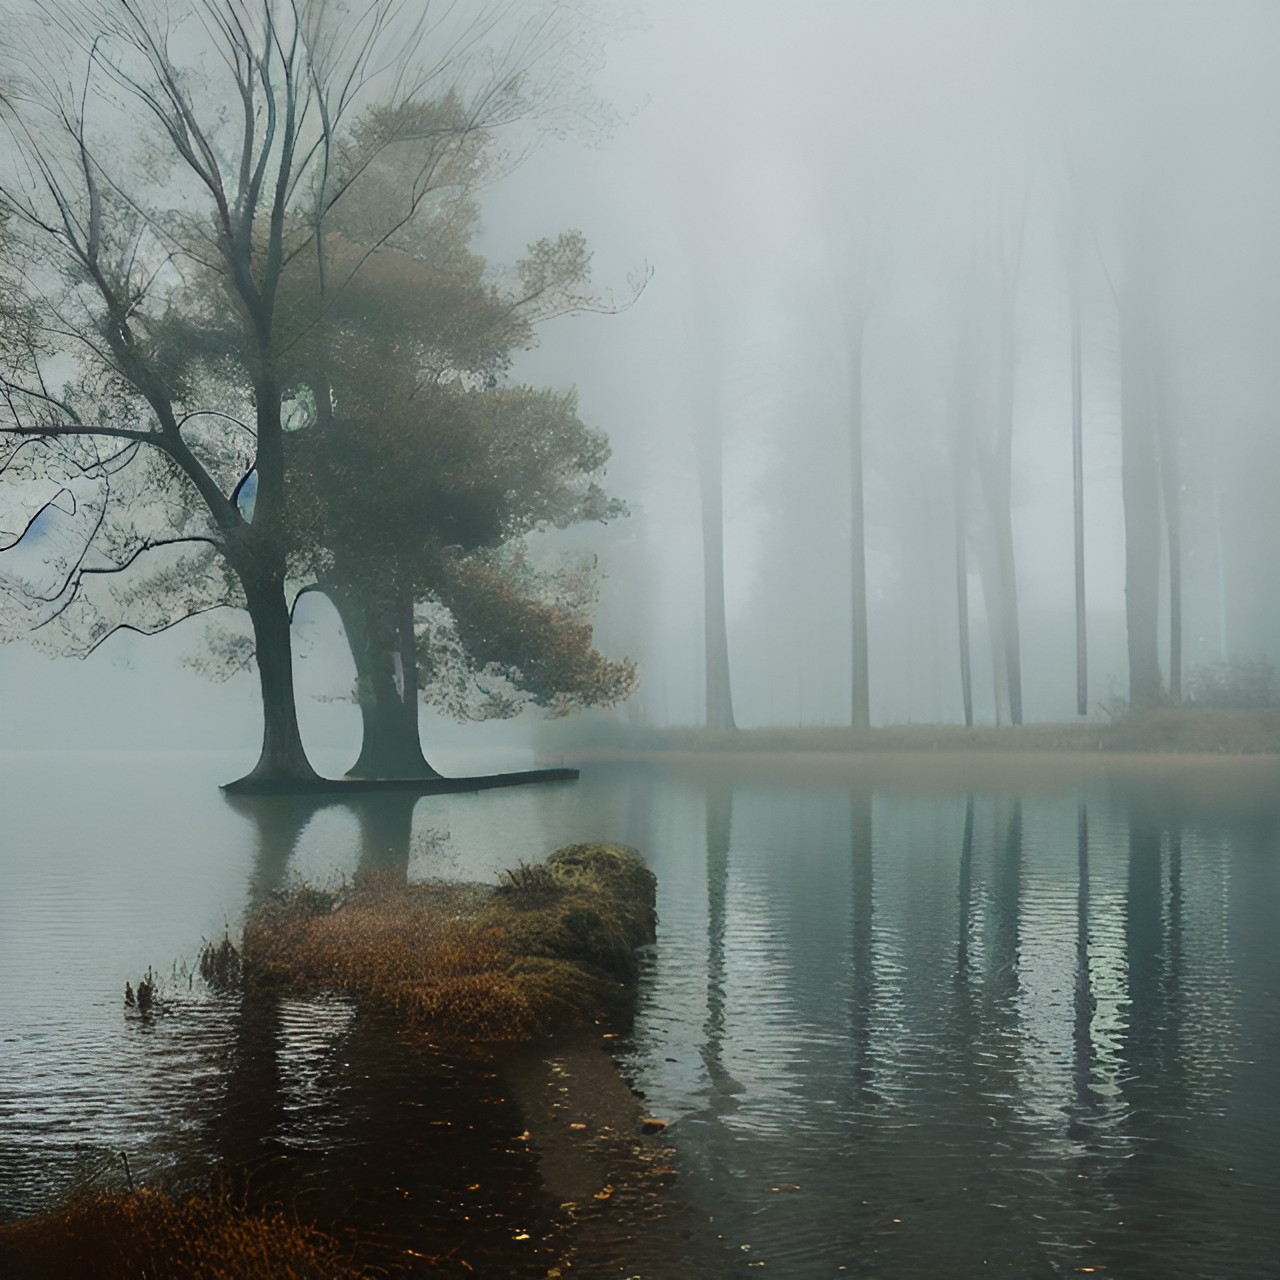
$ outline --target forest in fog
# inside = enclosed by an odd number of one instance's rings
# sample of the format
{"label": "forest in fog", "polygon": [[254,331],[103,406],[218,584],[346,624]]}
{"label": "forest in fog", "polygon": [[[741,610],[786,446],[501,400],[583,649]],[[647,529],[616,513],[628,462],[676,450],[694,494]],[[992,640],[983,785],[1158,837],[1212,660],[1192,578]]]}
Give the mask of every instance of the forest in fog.
{"label": "forest in fog", "polygon": [[417,696],[455,718],[595,710],[624,724],[817,725],[1063,721],[1173,703],[1268,705],[1280,631],[1277,399],[1280,392],[1280,167],[1275,164],[1280,14],[1265,4],[678,4],[623,9],[472,4],[406,28],[397,7],[275,9],[227,2],[175,8],[159,29],[131,6],[56,4],[49,27],[14,8],[0,103],[3,368],[0,507],[0,653],[33,708],[51,669],[15,656],[20,644],[102,665],[111,653],[189,683],[178,657],[257,699],[245,667],[256,653],[277,763],[295,757],[290,653],[307,658],[302,698],[359,696],[369,772],[400,772],[417,758]]}
{"label": "forest in fog", "polygon": [[[700,511],[722,510],[728,663],[739,724],[849,723],[854,679],[866,681],[872,723],[964,720],[966,661],[975,722],[1058,719],[1191,696],[1267,695],[1266,659],[1276,656],[1275,548],[1277,257],[1271,243],[1280,193],[1273,156],[1277,90],[1267,66],[1279,32],[1265,6],[1050,6],[807,6],[785,16],[764,5],[728,29],[709,9],[646,35],[672,61],[666,86],[617,140],[626,187],[599,216],[620,216],[657,270],[635,313],[602,327],[582,382],[584,407],[634,404],[611,428],[618,453],[638,458],[640,505],[605,602],[633,606],[617,637],[642,635],[640,713],[661,722],[698,722],[702,711]],[[583,321],[537,354],[565,362]],[[1087,644],[1087,687],[1077,678],[1077,621]]]}

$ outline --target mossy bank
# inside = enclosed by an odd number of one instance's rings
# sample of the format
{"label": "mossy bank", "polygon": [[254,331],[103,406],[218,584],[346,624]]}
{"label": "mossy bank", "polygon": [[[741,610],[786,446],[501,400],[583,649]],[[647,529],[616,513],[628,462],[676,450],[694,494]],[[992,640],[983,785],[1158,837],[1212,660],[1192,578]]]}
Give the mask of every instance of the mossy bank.
{"label": "mossy bank", "polygon": [[637,969],[636,950],[655,938],[655,879],[635,851],[618,845],[586,844],[563,847],[541,863],[508,871],[499,886],[411,883],[376,874],[363,876],[341,892],[325,892],[303,885],[260,906],[245,924],[244,981],[274,986],[295,994],[336,992],[392,1008],[403,1022],[435,1043],[451,1047],[531,1042],[565,1031],[626,1019],[631,1006]]}

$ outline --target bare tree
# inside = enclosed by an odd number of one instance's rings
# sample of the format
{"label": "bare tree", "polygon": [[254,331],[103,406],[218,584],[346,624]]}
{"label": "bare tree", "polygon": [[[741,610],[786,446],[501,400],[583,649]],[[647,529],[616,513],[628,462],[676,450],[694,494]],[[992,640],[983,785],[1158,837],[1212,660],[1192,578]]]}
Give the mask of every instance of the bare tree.
{"label": "bare tree", "polygon": [[[370,166],[403,153],[408,157],[382,239],[409,223],[437,192],[473,179],[476,141],[538,109],[538,79],[550,77],[564,31],[559,10],[498,0],[466,11],[379,0],[351,15],[320,0],[201,0],[180,20],[145,0],[51,1],[40,7],[38,27],[11,45],[0,86],[0,115],[11,145],[0,191],[18,245],[7,262],[9,283],[32,300],[38,318],[32,340],[5,361],[5,477],[23,481],[32,443],[77,467],[138,466],[155,494],[176,489],[184,520],[174,536],[141,537],[115,565],[119,570],[163,546],[202,544],[219,555],[252,621],[265,725],[260,757],[247,782],[267,783],[313,779],[298,733],[293,688],[284,521],[286,402],[280,360],[301,335],[278,303],[283,272],[301,254],[315,255],[327,296],[338,296],[364,260],[327,272],[327,224]],[[237,341],[234,358],[204,350],[202,336],[212,326],[229,326]],[[210,417],[238,419],[240,449],[226,447],[236,433],[201,434]],[[88,574],[111,568],[81,559],[65,586],[68,603]],[[52,389],[69,359],[76,370],[70,392]],[[191,287],[203,277],[218,282],[215,297]],[[228,383],[242,413],[227,413]],[[218,394],[209,393],[211,361],[216,363]]]}

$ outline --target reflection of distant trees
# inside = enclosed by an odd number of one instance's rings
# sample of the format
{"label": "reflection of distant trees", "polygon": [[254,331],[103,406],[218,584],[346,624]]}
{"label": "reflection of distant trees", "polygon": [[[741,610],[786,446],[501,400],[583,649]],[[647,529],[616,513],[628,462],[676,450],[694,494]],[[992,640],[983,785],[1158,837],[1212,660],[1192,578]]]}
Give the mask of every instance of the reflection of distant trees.
{"label": "reflection of distant trees", "polygon": [[1089,827],[1087,807],[1082,800],[1077,811],[1077,889],[1075,975],[1073,999],[1073,1066],[1074,1108],[1069,1129],[1073,1136],[1080,1136],[1079,1126],[1093,1109],[1099,1098],[1093,1079],[1096,1056],[1093,1042],[1095,999],[1092,991],[1090,913]]}
{"label": "reflection of distant trees", "polygon": [[1004,841],[998,851],[992,875],[990,961],[988,973],[988,1002],[1002,1010],[1007,1015],[1016,1015],[1016,1001],[1021,981],[1019,940],[1022,897],[1023,845],[1023,818],[1021,801],[1015,801],[1006,820]]}
{"label": "reflection of distant trees", "polygon": [[707,785],[705,804],[705,836],[708,909],[708,959],[703,1057],[713,1089],[723,1089],[730,1080],[722,1060],[726,1027],[726,939],[733,801],[732,785],[722,778],[713,778]]}
{"label": "reflection of distant trees", "polygon": [[876,991],[874,960],[874,881],[872,799],[866,791],[852,790],[850,794],[850,838],[852,903],[851,916],[852,935],[850,949],[851,979],[851,1038],[855,1094],[861,1101],[871,1092],[875,1066],[873,1027]]}

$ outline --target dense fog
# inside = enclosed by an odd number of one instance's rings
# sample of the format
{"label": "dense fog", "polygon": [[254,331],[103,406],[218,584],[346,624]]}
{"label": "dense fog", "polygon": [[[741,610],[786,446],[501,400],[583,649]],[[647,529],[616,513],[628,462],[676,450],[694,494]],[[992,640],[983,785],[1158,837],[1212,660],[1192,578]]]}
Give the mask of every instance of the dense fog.
{"label": "dense fog", "polygon": [[[542,156],[510,184],[553,224],[576,204],[606,277],[642,256],[656,267],[644,296],[626,316],[560,322],[530,361],[553,377],[575,370],[586,407],[614,436],[618,489],[637,501],[631,528],[616,528],[601,626],[641,649],[641,714],[661,722],[698,722],[702,710],[700,530],[695,441],[700,430],[722,435],[729,654],[739,723],[846,723],[849,715],[849,437],[851,336],[865,315],[862,396],[871,708],[874,721],[959,721],[962,711],[956,631],[955,514],[958,441],[997,451],[1003,377],[1013,384],[1009,490],[1027,719],[1065,719],[1075,714],[1072,524],[1072,279],[1080,300],[1089,706],[1127,695],[1119,309],[1130,305],[1148,351],[1159,442],[1177,473],[1159,521],[1175,503],[1182,528],[1183,668],[1275,652],[1276,598],[1267,549],[1275,544],[1275,348],[1280,329],[1272,235],[1280,189],[1270,161],[1278,90],[1267,68],[1277,20],[1264,6],[1073,6],[751,6],[729,21],[713,6],[656,9],[651,26],[616,49],[602,80],[637,111],[600,154]],[[978,476],[966,479],[975,717],[994,717],[987,598],[992,517]],[[1160,664],[1169,681],[1167,537],[1161,535]],[[495,243],[508,227],[497,192],[489,217]],[[1009,333],[1012,369],[1001,369],[1001,324]]]}
{"label": "dense fog", "polygon": [[[1280,170],[1274,162],[1280,15],[1267,4],[649,4],[585,27],[569,118],[538,132],[478,192],[483,226],[475,246],[495,264],[513,262],[531,241],[579,227],[594,254],[590,307],[537,324],[537,347],[518,356],[509,379],[578,390],[581,418],[610,436],[609,490],[628,504],[628,517],[573,526],[544,540],[599,556],[598,647],[638,663],[639,689],[622,707],[588,713],[635,725],[716,722],[706,694],[727,663],[737,726],[849,724],[856,671],[856,565],[865,566],[866,711],[872,724],[964,721],[960,610],[968,609],[970,712],[974,723],[1073,719],[1083,699],[1090,716],[1191,693],[1209,665],[1279,657],[1280,601],[1271,570],[1280,517],[1273,493],[1280,444],[1274,426],[1280,335]],[[184,708],[231,741],[255,710],[251,676],[208,687],[179,660],[204,644],[198,618],[156,639],[116,635],[79,668],[30,653],[16,624],[0,654],[7,741],[123,741],[140,715],[156,726]],[[304,732],[336,742],[355,732],[346,696],[354,678],[331,606],[311,595],[294,615]],[[1080,440],[1087,689],[1078,686],[1072,384],[1078,376]],[[13,539],[23,514],[11,504],[0,524]],[[716,580],[723,564],[723,646]]]}

